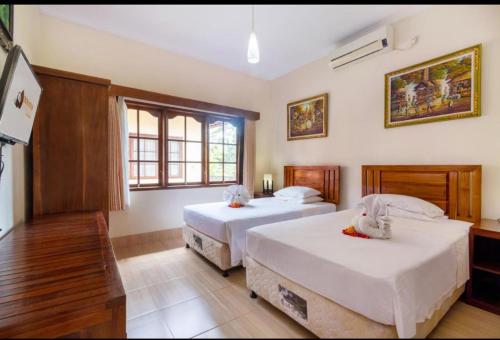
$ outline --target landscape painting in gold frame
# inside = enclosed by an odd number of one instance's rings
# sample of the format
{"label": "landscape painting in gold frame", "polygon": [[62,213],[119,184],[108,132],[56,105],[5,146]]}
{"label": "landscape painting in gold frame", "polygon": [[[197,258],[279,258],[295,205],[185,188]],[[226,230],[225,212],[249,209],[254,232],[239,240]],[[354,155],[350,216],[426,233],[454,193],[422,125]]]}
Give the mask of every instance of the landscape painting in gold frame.
{"label": "landscape painting in gold frame", "polygon": [[389,73],[385,75],[385,128],[407,125],[425,123],[453,119],[480,116],[481,45],[476,45],[471,47],[403,69]]}
{"label": "landscape painting in gold frame", "polygon": [[324,93],[319,95],[290,103],[287,106],[287,141],[293,140],[324,137],[327,137],[328,117],[328,93]]}

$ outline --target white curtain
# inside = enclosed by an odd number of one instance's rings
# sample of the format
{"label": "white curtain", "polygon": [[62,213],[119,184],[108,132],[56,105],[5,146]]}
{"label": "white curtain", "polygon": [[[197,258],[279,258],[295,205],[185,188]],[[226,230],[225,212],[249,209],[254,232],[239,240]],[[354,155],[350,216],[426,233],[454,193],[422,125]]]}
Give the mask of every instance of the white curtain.
{"label": "white curtain", "polygon": [[123,177],[122,175],[123,197],[123,204],[125,209],[129,209],[130,205],[129,176],[129,153],[128,112],[127,106],[123,97],[118,97],[118,104],[119,122],[120,130],[122,169]]}
{"label": "white curtain", "polygon": [[247,189],[252,198],[254,194],[255,174],[255,163],[256,141],[256,128],[255,121],[246,119],[245,121],[244,142],[244,153],[243,176],[243,184]]}

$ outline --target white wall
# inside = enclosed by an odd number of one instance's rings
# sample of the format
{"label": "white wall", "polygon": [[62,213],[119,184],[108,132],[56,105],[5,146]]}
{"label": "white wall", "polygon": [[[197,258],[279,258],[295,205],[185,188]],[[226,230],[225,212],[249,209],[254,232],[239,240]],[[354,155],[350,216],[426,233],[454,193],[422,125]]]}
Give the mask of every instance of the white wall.
{"label": "white wall", "polygon": [[[3,160],[5,165],[5,169],[0,182],[0,229],[0,238],[4,235],[14,226],[24,221],[26,216],[25,211],[29,188],[25,185],[26,177],[26,169],[25,164],[26,154],[26,147],[21,145],[9,146],[4,147],[3,155]],[[28,59],[33,60],[36,56],[36,49],[38,41],[39,23],[39,13],[37,8],[30,6],[26,6],[16,5],[14,11],[14,43],[20,45],[23,49]],[[0,66],[3,70],[7,54],[4,49],[0,49]]]}
{"label": "white wall", "polygon": [[[270,102],[270,84],[266,81],[192,58],[168,52],[151,46],[48,16],[41,15],[41,29],[42,43],[35,63],[39,65],[111,79],[116,84],[252,110],[261,112],[262,120],[257,123],[257,156],[256,164],[257,170],[257,178],[261,178],[267,166],[269,154],[264,152],[268,136],[260,134],[259,126],[268,123],[267,113]],[[182,226],[182,205],[198,202],[219,201],[223,195],[220,188],[189,189],[131,192],[132,206],[130,211],[110,214],[110,236],[118,236],[145,232],[167,228],[174,228]]]}
{"label": "white wall", "polygon": [[[402,44],[418,34],[420,40],[415,47],[406,51],[394,51],[335,72],[329,71],[327,57],[320,59],[271,82],[272,102],[272,122],[261,127],[269,135],[274,137],[270,151],[273,171],[282,183],[282,167],[286,164],[338,164],[342,166],[341,178],[341,208],[352,207],[361,196],[361,176],[360,165],[365,164],[483,164],[483,217],[500,217],[500,100],[500,6],[438,6],[396,23],[395,28],[396,42]],[[483,43],[482,74],[482,117],[472,118],[388,129],[384,129],[384,74],[408,66],[479,43]],[[329,92],[329,136],[325,138],[286,142],[286,103],[317,94]]]}

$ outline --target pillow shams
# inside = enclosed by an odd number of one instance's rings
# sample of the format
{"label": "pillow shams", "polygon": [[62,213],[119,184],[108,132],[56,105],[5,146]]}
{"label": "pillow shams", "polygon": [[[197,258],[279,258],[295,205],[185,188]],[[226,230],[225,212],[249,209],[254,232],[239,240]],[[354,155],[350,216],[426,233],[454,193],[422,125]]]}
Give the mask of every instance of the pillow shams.
{"label": "pillow shams", "polygon": [[362,201],[367,207],[370,211],[370,205],[377,201],[383,205],[390,207],[396,208],[400,210],[418,214],[424,215],[431,218],[438,218],[444,216],[444,212],[442,209],[435,205],[422,199],[410,196],[403,195],[389,194],[374,194],[363,197]]}
{"label": "pillow shams", "polygon": [[307,197],[302,199],[298,199],[292,200],[295,202],[301,204],[306,204],[319,202],[323,201],[323,198],[319,196],[310,196],[312,197]]}
{"label": "pillow shams", "polygon": [[312,188],[301,186],[291,186],[279,190],[274,193],[274,196],[279,197],[288,197],[297,199],[301,199],[315,196],[319,196],[321,194],[319,191]]}

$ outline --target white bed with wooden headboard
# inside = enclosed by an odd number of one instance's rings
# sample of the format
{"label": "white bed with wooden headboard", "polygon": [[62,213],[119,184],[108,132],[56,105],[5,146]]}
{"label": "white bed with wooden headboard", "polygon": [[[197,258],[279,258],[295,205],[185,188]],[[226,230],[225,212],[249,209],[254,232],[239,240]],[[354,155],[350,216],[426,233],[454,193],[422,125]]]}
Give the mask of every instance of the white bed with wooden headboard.
{"label": "white bed with wooden headboard", "polygon": [[255,199],[250,201],[247,205],[241,208],[229,208],[227,202],[220,202],[191,205],[184,207],[184,218],[183,237],[187,246],[192,248],[211,261],[224,271],[224,275],[227,275],[226,269],[240,265],[243,259],[243,251],[245,244],[246,231],[250,228],[261,225],[308,216],[329,213],[336,210],[336,205],[339,201],[339,186],[340,168],[336,166],[285,166],[285,187],[294,186],[306,186],[318,190],[321,194],[323,201],[314,203],[304,204],[281,200],[274,197]]}
{"label": "white bed with wooden headboard", "polygon": [[362,166],[363,194],[397,194],[417,197],[441,206],[449,219],[415,219],[392,217],[392,238],[388,240],[356,238],[342,234],[342,230],[349,225],[352,217],[362,212],[359,208],[255,227],[248,231],[246,251],[247,285],[252,291],[252,297],[259,295],[320,337],[426,337],[462,292],[469,277],[468,254],[468,230],[472,224],[480,219],[481,166]]}

